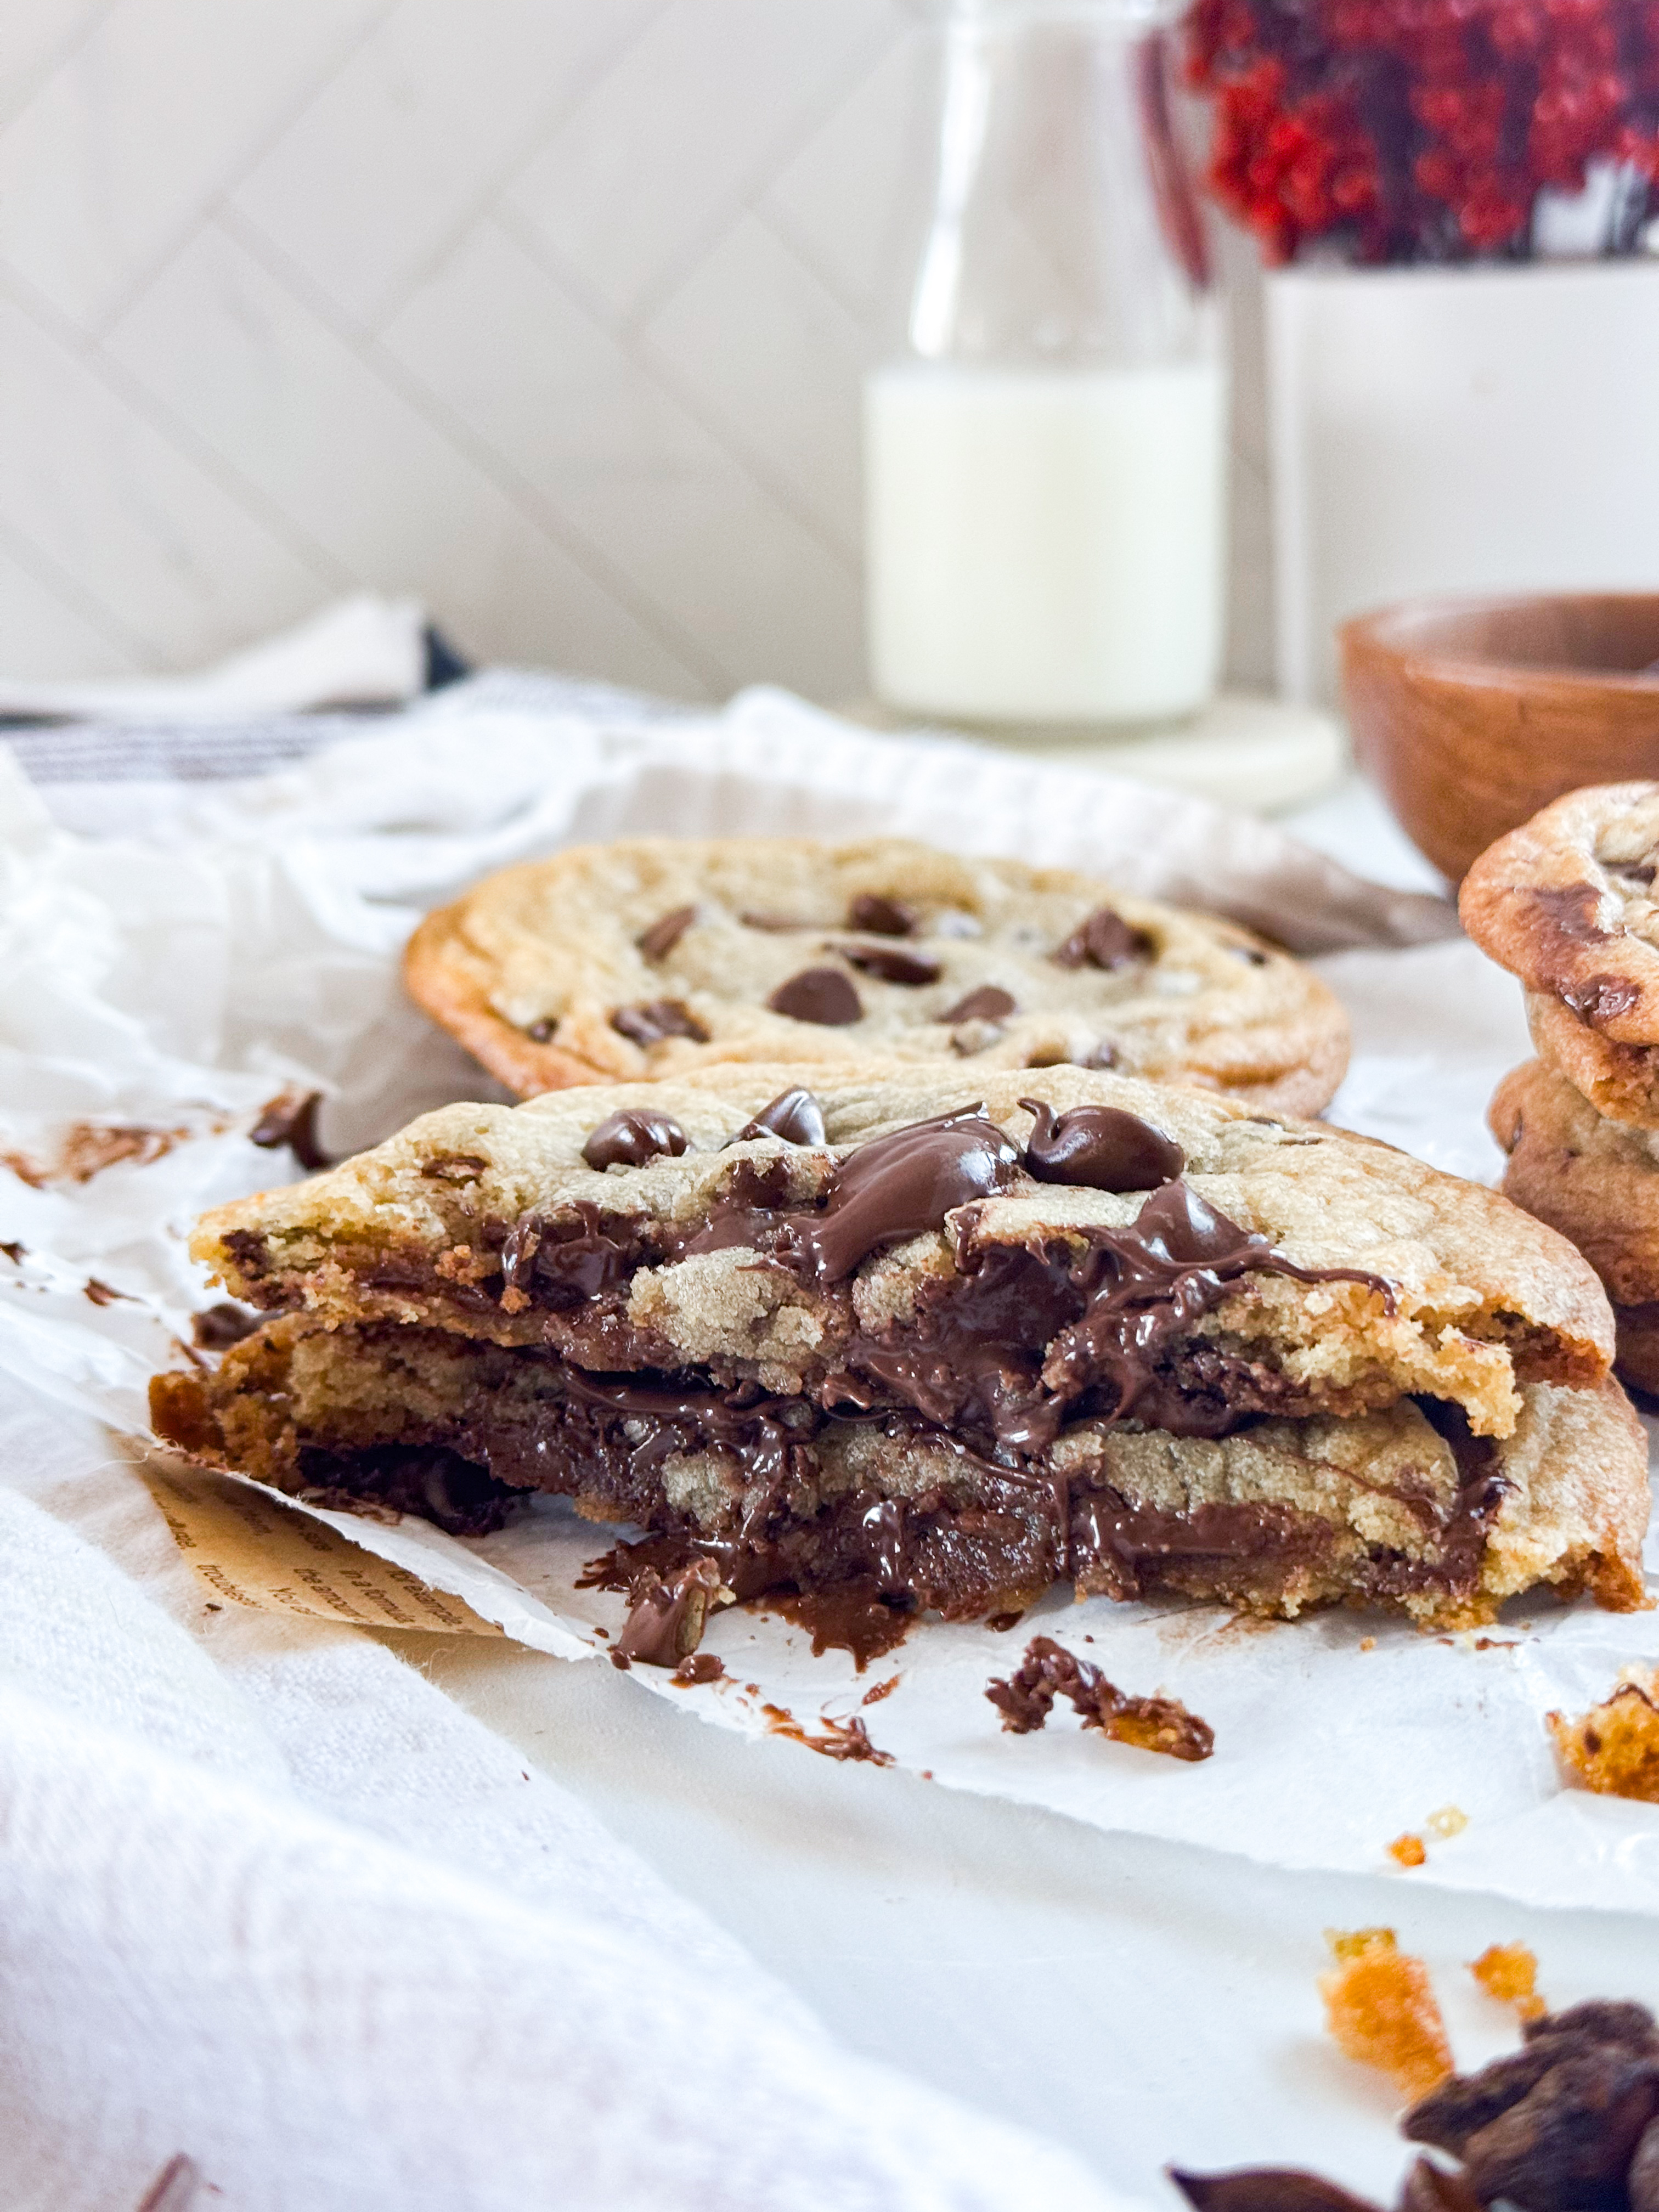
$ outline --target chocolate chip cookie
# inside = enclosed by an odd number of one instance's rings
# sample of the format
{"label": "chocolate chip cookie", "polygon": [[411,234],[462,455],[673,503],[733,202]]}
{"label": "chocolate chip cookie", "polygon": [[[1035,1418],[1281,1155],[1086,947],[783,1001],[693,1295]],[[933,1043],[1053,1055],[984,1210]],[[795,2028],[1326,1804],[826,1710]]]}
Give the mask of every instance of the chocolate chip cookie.
{"label": "chocolate chip cookie", "polygon": [[1316,1113],[1332,1097],[1347,1063],[1347,1024],[1334,995],[1294,958],[1228,921],[1120,895],[1093,879],[1004,860],[960,857],[897,839],[836,847],[804,839],[688,842],[650,838],[576,849],[494,876],[416,929],[404,963],[414,999],[522,1097],[576,1084],[678,1076],[714,1062],[810,1060],[845,1068],[945,1062],[985,1072],[1070,1063],[1198,1085],[1271,1109]]}
{"label": "chocolate chip cookie", "polygon": [[234,1295],[272,1316],[216,1368],[155,1379],[156,1432],[197,1457],[337,1503],[418,1511],[465,1534],[494,1528],[526,1492],[568,1493],[588,1516],[642,1526],[679,1567],[704,1559],[739,1597],[780,1587],[962,1617],[1020,1610],[1057,1580],[1121,1598],[1172,1592],[1286,1615],[1328,1601],[1384,1605],[1435,1626],[1486,1620],[1505,1596],[1542,1581],[1619,1608],[1638,1603],[1648,1496],[1643,1434],[1608,1373],[1612,1321],[1595,1275],[1568,1244],[1498,1196],[1370,1141],[1204,1096],[1070,1066],[998,1073],[935,1068],[869,1079],[759,1066],[714,1068],[678,1083],[560,1091],[516,1109],[456,1105],[325,1176],[207,1215],[191,1248]]}
{"label": "chocolate chip cookie", "polygon": [[1659,1133],[1610,1120],[1596,1112],[1573,1084],[1535,1060],[1511,1072],[1497,1088],[1488,1115],[1493,1134],[1509,1157],[1502,1188],[1516,1203],[1570,1239],[1591,1263],[1612,1300],[1617,1329],[1618,1370],[1624,1379],[1649,1392],[1659,1390]]}
{"label": "chocolate chip cookie", "polygon": [[1486,850],[1465,878],[1458,903],[1465,928],[1489,956],[1519,976],[1526,988],[1528,1020],[1536,1048],[1605,1115],[1643,1128],[1659,1128],[1659,782],[1635,782],[1583,788],[1555,802]]}

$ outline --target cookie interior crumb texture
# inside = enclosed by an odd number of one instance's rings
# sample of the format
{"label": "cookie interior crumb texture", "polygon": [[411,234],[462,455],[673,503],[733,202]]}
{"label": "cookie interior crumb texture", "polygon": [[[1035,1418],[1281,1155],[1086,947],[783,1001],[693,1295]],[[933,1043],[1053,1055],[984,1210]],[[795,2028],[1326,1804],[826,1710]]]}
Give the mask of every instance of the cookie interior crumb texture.
{"label": "cookie interior crumb texture", "polygon": [[1383,2072],[1408,2098],[1419,2099],[1453,2072],[1452,2052],[1428,1971],[1422,1960],[1401,1951],[1392,1929],[1371,1929],[1347,1933],[1332,1930],[1328,1937],[1334,1964],[1319,1983],[1330,2034],[1347,2057]]}
{"label": "cookie interior crumb texture", "polygon": [[1331,1601],[1386,1605],[1435,1626],[1487,1621],[1506,1596],[1542,1583],[1619,1607],[1642,1602],[1638,1556],[1648,1500],[1643,1433],[1607,1371],[1613,1341],[1606,1298],[1576,1252],[1502,1199],[1375,1143],[1204,1096],[1076,1068],[823,1082],[819,1070],[714,1068],[678,1084],[562,1091],[518,1108],[449,1107],[331,1172],[206,1216],[191,1248],[232,1295],[270,1317],[211,1368],[155,1378],[157,1432],[199,1459],[335,1503],[423,1513],[459,1534],[489,1530],[531,1491],[568,1495],[580,1512],[715,1559],[731,1590],[863,1591],[873,1604],[964,1617],[1020,1612],[1057,1580],[1118,1598],[1169,1592],[1287,1616]]}
{"label": "cookie interior crumb texture", "polygon": [[1659,1804],[1659,1671],[1634,1667],[1626,1669],[1609,1698],[1576,1717],[1553,1711],[1547,1719],[1565,1775],[1571,1784],[1591,1791]]}
{"label": "cookie interior crumb texture", "polygon": [[1333,1096],[1347,1063],[1346,1018],[1324,984],[1282,950],[1230,921],[1125,896],[1091,878],[887,839],[837,847],[807,839],[681,841],[655,838],[578,848],[496,874],[422,923],[409,943],[404,973],[413,998],[521,1097],[575,1084],[674,1078],[714,1063],[811,1060],[830,1073],[871,1065],[958,1063],[968,1074],[1071,1062],[1197,1085],[1267,1109],[1314,1114]]}

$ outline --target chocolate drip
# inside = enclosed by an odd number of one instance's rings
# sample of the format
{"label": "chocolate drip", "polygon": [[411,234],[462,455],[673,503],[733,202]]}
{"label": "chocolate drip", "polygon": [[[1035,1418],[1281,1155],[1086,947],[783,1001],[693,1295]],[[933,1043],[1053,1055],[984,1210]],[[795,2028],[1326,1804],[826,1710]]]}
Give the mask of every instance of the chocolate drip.
{"label": "chocolate drip", "polygon": [[505,1305],[513,1292],[520,1309],[533,1301],[556,1309],[576,1306],[627,1280],[636,1261],[635,1251],[608,1233],[598,1207],[579,1200],[572,1209],[574,1217],[554,1223],[526,1212],[507,1231],[501,1248]]}
{"label": "chocolate drip", "polygon": [[823,1026],[846,1026],[860,1020],[864,1011],[854,985],[840,969],[819,967],[802,970],[780,986],[766,1001],[770,1010],[791,1018]]}
{"label": "chocolate drip", "polygon": [[937,959],[890,946],[842,945],[830,948],[860,971],[901,986],[922,986],[937,981],[943,969]]}
{"label": "chocolate drip", "polygon": [[825,1143],[826,1131],[822,1107],[816,1097],[804,1087],[795,1086],[777,1096],[737,1133],[732,1142],[739,1142],[774,1134],[788,1143],[804,1146],[818,1146]]}
{"label": "chocolate drip", "polygon": [[1181,1148],[1160,1131],[1138,1117],[1119,1109],[1089,1103],[1070,1109],[1056,1121],[1048,1103],[1026,1097],[1018,1103],[1033,1115],[1036,1125],[1027,1142],[1025,1164],[1030,1173],[1041,1181],[1096,1188],[1115,1194],[1154,1189],[1180,1176],[1186,1163]]}
{"label": "chocolate drip", "polygon": [[792,1215],[783,1225],[777,1251],[805,1277],[820,1283],[839,1282],[875,1250],[939,1227],[949,1212],[969,1200],[1007,1188],[1018,1171],[1020,1156],[999,1127],[977,1109],[909,1126],[854,1150],[836,1168],[817,1213]]}
{"label": "chocolate drip", "polygon": [[689,1138],[679,1124],[665,1114],[651,1109],[623,1109],[609,1116],[594,1128],[583,1146],[582,1158],[588,1166],[599,1171],[617,1164],[635,1168],[659,1156],[678,1157],[688,1150]]}
{"label": "chocolate drip", "polygon": [[1392,1293],[1383,1279],[1357,1269],[1304,1268],[1276,1252],[1268,1239],[1244,1229],[1210,1206],[1183,1181],[1168,1182],[1146,1200],[1134,1221],[1121,1231],[1094,1226],[1072,1277],[1085,1299],[1083,1316],[1054,1340],[1043,1366],[1043,1382],[1055,1395],[1069,1401],[1103,1382],[1115,1393],[1110,1417],[1115,1421],[1135,1411],[1150,1424],[1187,1434],[1219,1434],[1236,1424],[1237,1413],[1224,1401],[1210,1413],[1158,1376],[1159,1359],[1196,1321],[1222,1302],[1238,1279],[1251,1272],[1282,1274],[1304,1282],[1352,1280],[1380,1292],[1392,1310]]}
{"label": "chocolate drip", "polygon": [[1131,927],[1114,909],[1103,906],[1091,914],[1052,955],[1056,964],[1072,969],[1088,964],[1104,970],[1112,970],[1147,957],[1154,948],[1152,940],[1145,932]]}
{"label": "chocolate drip", "polygon": [[683,1036],[695,1042],[707,1042],[708,1033],[682,1000],[662,1000],[620,1007],[611,1012],[610,1026],[645,1049],[671,1036]]}
{"label": "chocolate drip", "polygon": [[957,1024],[974,1020],[1000,1021],[1017,1012],[1017,1001],[1009,992],[994,985],[982,985],[969,992],[940,1018],[945,1024]]}
{"label": "chocolate drip", "polygon": [[865,893],[856,896],[849,906],[847,926],[854,931],[896,938],[908,937],[915,933],[919,920],[913,909],[900,902],[877,894]]}
{"label": "chocolate drip", "polygon": [[696,920],[697,908],[695,904],[687,904],[664,915],[637,938],[636,945],[647,960],[654,963],[665,957]]}

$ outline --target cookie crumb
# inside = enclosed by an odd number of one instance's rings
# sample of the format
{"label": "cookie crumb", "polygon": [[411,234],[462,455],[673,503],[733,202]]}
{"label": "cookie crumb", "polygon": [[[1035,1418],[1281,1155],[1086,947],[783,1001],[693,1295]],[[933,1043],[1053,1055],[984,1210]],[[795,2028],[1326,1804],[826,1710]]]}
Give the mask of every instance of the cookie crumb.
{"label": "cookie crumb", "polygon": [[1081,1717],[1084,1727],[1137,1747],[1192,1762],[1207,1759],[1213,1751],[1213,1730],[1177,1700],[1160,1696],[1133,1697],[1119,1691],[1091,1662],[1080,1660],[1050,1638],[1036,1637],[1029,1643],[1020,1666],[1009,1679],[991,1678],[985,1696],[1001,1711],[1004,1731],[1022,1735],[1043,1729],[1057,1694],[1066,1698]]}
{"label": "cookie crumb", "polygon": [[1358,1649],[1363,1653],[1368,1653],[1375,1650],[1376,1647],[1376,1638],[1373,1636],[1366,1636],[1360,1639]]}
{"label": "cookie crumb", "polygon": [[1530,1948],[1519,1942],[1490,1946],[1468,1968],[1487,1993],[1499,2002],[1513,2006],[1522,2021],[1543,2018],[1547,2011],[1547,2002],[1536,1990],[1537,1959]]}
{"label": "cookie crumb", "polygon": [[1575,1718],[1553,1711],[1546,1717],[1569,1785],[1647,1802],[1659,1802],[1659,1670],[1631,1666],[1624,1670],[1608,1698]]}
{"label": "cookie crumb", "polygon": [[1449,1803],[1427,1815],[1424,1826],[1442,1839],[1449,1839],[1462,1832],[1468,1826],[1468,1816],[1455,1803]]}
{"label": "cookie crumb", "polygon": [[1403,1867],[1411,1868],[1419,1867],[1425,1863],[1426,1850],[1422,1838],[1415,1833],[1408,1832],[1401,1834],[1387,1846],[1388,1853]]}
{"label": "cookie crumb", "polygon": [[1330,2034],[1346,2056],[1382,2072],[1407,2096],[1415,2100],[1453,2072],[1452,2055],[1440,2010],[1424,1962],[1400,1950],[1393,1929],[1376,1928],[1350,1932],[1326,1931],[1334,1965],[1319,1981]]}

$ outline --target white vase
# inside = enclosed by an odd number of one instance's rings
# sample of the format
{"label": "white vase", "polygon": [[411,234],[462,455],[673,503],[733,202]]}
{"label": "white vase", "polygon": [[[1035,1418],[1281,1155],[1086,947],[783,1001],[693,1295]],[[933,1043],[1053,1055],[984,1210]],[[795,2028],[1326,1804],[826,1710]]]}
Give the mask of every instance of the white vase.
{"label": "white vase", "polygon": [[1331,700],[1335,686],[1334,624],[1352,613],[1418,594],[1659,586],[1659,262],[1643,259],[1458,269],[1291,269],[1267,278],[1267,374],[1275,559],[1277,672],[1280,690],[1297,701]]}

